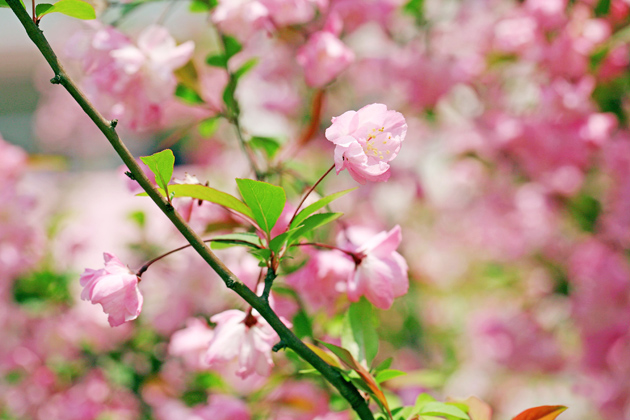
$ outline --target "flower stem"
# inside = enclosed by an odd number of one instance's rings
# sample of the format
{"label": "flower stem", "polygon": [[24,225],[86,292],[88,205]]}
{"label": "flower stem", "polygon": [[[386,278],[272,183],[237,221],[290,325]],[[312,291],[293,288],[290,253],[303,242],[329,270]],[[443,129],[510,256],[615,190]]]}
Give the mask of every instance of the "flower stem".
{"label": "flower stem", "polygon": [[[170,255],[190,247],[192,246],[190,243],[167,252],[156,257],[146,262],[136,273],[137,277],[141,277],[144,272],[154,263]],[[217,242],[220,243],[222,242],[227,243],[240,243],[245,244],[251,246],[255,246],[248,242],[230,239],[229,240],[217,239],[207,239],[202,241],[205,243]]]}
{"label": "flower stem", "polygon": [[347,250],[331,245],[320,243],[315,243],[311,242],[307,243],[304,242],[291,245],[295,247],[302,246],[311,246],[315,247],[328,249],[335,250],[342,252],[348,255],[352,258],[356,265],[360,264],[364,257],[364,255]]}
{"label": "flower stem", "polygon": [[289,227],[297,215],[301,207],[307,198],[321,182],[335,167],[334,163],[312,186],[303,197],[290,220],[289,225]]}
{"label": "flower stem", "polygon": [[335,369],[318,356],[299,339],[281,320],[265,301],[259,297],[235,276],[215,255],[199,236],[192,229],[150,182],[131,153],[116,132],[114,123],[105,119],[96,109],[64,70],[43,33],[31,19],[19,0],[5,0],[25,29],[29,38],[33,41],[53,70],[55,75],[51,82],[55,84],[61,84],[70,94],[105,136],[137,181],[162,212],[164,213],[190,244],[223,280],[227,287],[231,289],[257,310],[277,333],[286,347],[290,348],[322,374],[325,379],[333,385],[348,402],[362,420],[374,420],[373,415],[366,402],[353,384],[348,381]]}

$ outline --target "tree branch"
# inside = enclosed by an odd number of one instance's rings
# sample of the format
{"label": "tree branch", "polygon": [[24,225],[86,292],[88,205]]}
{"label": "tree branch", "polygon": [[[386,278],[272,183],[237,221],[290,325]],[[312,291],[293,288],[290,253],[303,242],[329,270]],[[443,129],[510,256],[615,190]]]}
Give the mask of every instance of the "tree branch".
{"label": "tree branch", "polygon": [[232,289],[259,313],[277,333],[286,347],[290,348],[322,374],[340,393],[350,404],[362,420],[373,420],[373,415],[366,402],[354,386],[343,378],[340,373],[321,359],[300,340],[284,324],[266,302],[247,287],[215,256],[209,248],[150,182],[131,153],[115,131],[116,121],[109,121],[103,117],[66,73],[43,33],[31,19],[19,0],[5,0],[21,22],[29,37],[35,44],[51,67],[55,74],[51,82],[63,85],[105,136],[137,181],[155,203],[198,253],[222,279],[228,288]]}

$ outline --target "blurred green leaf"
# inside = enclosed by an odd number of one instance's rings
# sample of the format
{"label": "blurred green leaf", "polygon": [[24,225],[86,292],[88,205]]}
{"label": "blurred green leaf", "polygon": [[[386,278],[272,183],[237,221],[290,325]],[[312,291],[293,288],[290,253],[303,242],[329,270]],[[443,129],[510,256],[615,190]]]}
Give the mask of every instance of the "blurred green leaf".
{"label": "blurred green leaf", "polygon": [[191,105],[197,105],[205,103],[202,97],[192,88],[180,83],[177,86],[175,92],[175,96],[181,99],[185,103]]}
{"label": "blurred green leaf", "polygon": [[286,197],[284,189],[278,186],[259,181],[248,179],[236,179],[238,188],[244,201],[250,208],[258,225],[264,232],[269,233],[276,223],[284,208],[286,201]]}
{"label": "blurred green leaf", "polygon": [[198,126],[198,131],[201,136],[205,138],[210,138],[216,131],[219,125],[220,117],[211,117],[201,121]]}
{"label": "blurred green leaf", "polygon": [[382,383],[383,382],[397,377],[406,375],[406,372],[400,371],[401,370],[390,369],[386,369],[381,371],[380,371],[376,374],[375,379],[378,383]]}
{"label": "blurred green leaf", "polygon": [[362,298],[358,301],[351,304],[343,319],[341,341],[344,348],[348,349],[353,356],[360,362],[365,361],[368,367],[378,352],[379,340],[374,323],[375,319],[372,305],[366,299]]}
{"label": "blurred green leaf", "polygon": [[46,303],[70,303],[72,299],[69,289],[69,283],[75,277],[65,273],[59,273],[48,270],[30,272],[19,278],[14,282],[12,290],[14,301],[20,304],[28,304],[37,302]]}
{"label": "blurred green leaf", "polygon": [[230,247],[235,246],[245,246],[258,249],[262,247],[260,239],[256,234],[252,233],[232,233],[230,234],[222,235],[212,238],[211,247],[213,249],[221,249]]}
{"label": "blurred green leaf", "polygon": [[225,55],[223,54],[210,54],[206,59],[206,63],[211,66],[222,68],[227,68],[227,59]]}
{"label": "blurred green leaf", "polygon": [[273,158],[281,146],[280,142],[276,139],[268,137],[253,136],[248,143],[254,150],[260,150],[264,152],[269,159]]}
{"label": "blurred green leaf", "polygon": [[455,419],[470,420],[469,416],[463,411],[459,408],[452,404],[434,401],[432,402],[428,402],[421,407],[419,414],[422,416],[442,416]]}
{"label": "blurred green leaf", "polygon": [[226,60],[228,60],[236,54],[242,50],[242,46],[236,38],[228,35],[222,35],[222,38],[225,51]]}
{"label": "blurred green leaf", "polygon": [[249,72],[250,70],[254,68],[258,61],[258,59],[256,58],[252,58],[248,60],[245,63],[235,71],[233,75],[233,78],[237,81],[243,76]]}

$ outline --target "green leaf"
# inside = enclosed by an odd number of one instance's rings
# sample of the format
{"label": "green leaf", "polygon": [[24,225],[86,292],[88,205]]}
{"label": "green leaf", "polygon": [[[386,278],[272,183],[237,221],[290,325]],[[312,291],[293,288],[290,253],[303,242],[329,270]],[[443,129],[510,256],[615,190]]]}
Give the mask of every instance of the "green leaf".
{"label": "green leaf", "polygon": [[313,203],[302,210],[291,223],[291,227],[295,227],[300,225],[306,218],[315,212],[331,203],[333,201],[352,191],[356,190],[358,188],[352,188],[347,190],[346,190],[335,193],[322,198]]}
{"label": "green leaf", "polygon": [[91,4],[80,0],[61,0],[51,5],[49,4],[41,4],[36,6],[36,14],[38,18],[40,18],[47,14],[54,13],[60,13],[75,18],[83,20],[91,20],[96,18],[95,10]]}
{"label": "green leaf", "polygon": [[426,393],[421,393],[417,398],[414,405],[414,408],[417,414],[418,413],[420,412],[424,406],[431,402],[436,402],[435,398],[430,395]]}
{"label": "green leaf", "polygon": [[301,309],[293,318],[293,330],[296,336],[301,339],[305,337],[312,337],[313,335],[312,324],[310,319],[306,313]]}
{"label": "green leaf", "polygon": [[205,119],[199,123],[198,127],[198,131],[201,136],[205,138],[210,138],[216,131],[218,127],[220,119],[219,117],[212,117]]}
{"label": "green leaf", "polygon": [[362,298],[359,301],[351,304],[343,319],[341,341],[344,348],[348,349],[355,358],[361,362],[366,361],[368,367],[378,352],[379,339],[374,324],[374,315],[372,306],[366,299]]}
{"label": "green leaf", "polygon": [[292,243],[298,239],[302,236],[312,231],[317,228],[329,223],[337,219],[343,215],[343,213],[323,213],[319,214],[316,214],[309,217],[303,221],[301,226],[293,230],[295,231],[290,236],[290,242]]}
{"label": "green leaf", "polygon": [[44,15],[48,11],[54,7],[53,4],[43,3],[39,4],[37,4],[35,10],[37,18],[38,17],[40,17]]}
{"label": "green leaf", "polygon": [[248,143],[253,149],[262,150],[266,154],[269,159],[273,158],[281,146],[279,140],[269,137],[253,136]]}
{"label": "green leaf", "polygon": [[375,380],[379,383],[395,378],[401,376],[406,375],[406,372],[400,371],[401,370],[390,369],[386,369],[377,373],[375,377]]}
{"label": "green leaf", "polygon": [[459,408],[453,405],[446,403],[434,401],[426,403],[422,408],[419,413],[422,416],[449,416],[458,419],[466,420],[470,420],[469,416],[463,411]]}
{"label": "green leaf", "polygon": [[237,185],[245,204],[247,204],[251,210],[255,219],[259,226],[264,232],[269,233],[276,223],[284,208],[286,201],[286,197],[284,189],[264,182],[247,179],[236,179]]}
{"label": "green leaf", "polygon": [[[211,202],[233,210],[254,220],[254,216],[251,210],[241,201],[237,198],[227,193],[206,186],[195,184],[175,184],[169,186],[169,191],[174,192],[176,197],[189,197]],[[139,196],[146,196],[146,193],[140,193]],[[164,194],[163,189],[160,193]]]}
{"label": "green leaf", "polygon": [[225,55],[223,54],[211,54],[213,55],[209,55],[206,59],[206,63],[211,66],[222,68],[227,68],[227,59]]}
{"label": "green leaf", "polygon": [[201,13],[210,11],[218,5],[218,0],[193,0],[189,7],[189,11],[195,13]]}
{"label": "green leaf", "polygon": [[260,249],[262,246],[260,239],[256,234],[252,233],[232,233],[230,234],[222,235],[212,238],[211,247],[213,249],[222,249],[227,248],[233,246],[246,246],[257,249]]}
{"label": "green leaf", "polygon": [[333,344],[317,340],[321,344],[330,350],[334,354],[349,368],[355,370],[359,370],[360,366],[349,351],[343,347],[337,346]]}
{"label": "green leaf", "polygon": [[236,85],[238,84],[236,82],[232,77],[228,82],[223,92],[222,99],[226,106],[228,111],[237,116],[239,112],[238,104],[235,98]]}
{"label": "green leaf", "polygon": [[237,82],[243,75],[244,75],[252,69],[253,69],[258,62],[258,58],[252,58],[248,60],[241,66],[241,67],[234,72],[233,77]]}
{"label": "green leaf", "polygon": [[205,103],[202,97],[193,89],[181,83],[177,85],[175,92],[175,96],[179,98],[187,104],[192,105],[197,105]]}
{"label": "green leaf", "polygon": [[222,38],[225,51],[226,60],[228,60],[236,54],[242,50],[242,45],[233,37],[226,35],[222,35]]}
{"label": "green leaf", "polygon": [[389,357],[379,364],[375,369],[376,373],[377,372],[388,369],[391,366],[393,359],[392,357]]}
{"label": "green leaf", "polygon": [[141,157],[141,159],[155,175],[157,185],[161,187],[168,195],[168,184],[172,177],[175,159],[173,153],[169,148],[149,156]]}

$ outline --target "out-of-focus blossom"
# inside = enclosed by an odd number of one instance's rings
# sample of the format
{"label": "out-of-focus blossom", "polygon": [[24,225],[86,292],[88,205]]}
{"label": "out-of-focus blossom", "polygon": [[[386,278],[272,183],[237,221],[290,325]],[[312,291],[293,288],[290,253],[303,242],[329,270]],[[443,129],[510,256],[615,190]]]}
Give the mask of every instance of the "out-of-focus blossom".
{"label": "out-of-focus blossom", "polygon": [[322,87],[331,82],[354,61],[354,53],[336,36],[329,32],[321,31],[311,35],[306,44],[301,47],[297,53],[296,59],[299,64],[304,70],[306,82],[310,87]]}
{"label": "out-of-focus blossom", "polygon": [[186,321],[186,328],[176,331],[171,337],[168,349],[170,355],[182,357],[187,366],[192,369],[200,369],[206,367],[205,358],[205,354],[207,350],[214,333],[210,328],[205,321],[195,318],[191,318]]}
{"label": "out-of-focus blossom", "polygon": [[406,135],[407,125],[402,114],[392,110],[388,110],[384,104],[370,104],[357,111],[348,111],[341,115],[332,119],[332,125],[327,129],[325,134],[327,139],[335,144],[334,158],[337,175],[345,168],[357,182],[364,185],[366,181],[375,182],[386,181],[390,175],[390,166],[388,162],[394,159],[400,150],[402,142]]}
{"label": "out-of-focus blossom", "polygon": [[316,251],[310,253],[310,257],[306,265],[296,272],[288,276],[286,280],[313,309],[319,309],[323,307],[332,312],[334,309],[334,304],[337,299],[345,289],[347,280],[354,272],[355,264],[344,254],[338,251]]}
{"label": "out-of-focus blossom", "polygon": [[141,32],[135,44],[124,35],[112,27],[93,24],[91,29],[75,34],[66,53],[81,63],[85,75],[82,81],[90,98],[101,111],[110,119],[119,119],[125,126],[134,130],[146,130],[160,125],[162,114],[162,108],[167,100],[172,99],[177,83],[173,71],[182,66],[191,58],[195,44],[190,40],[178,46],[166,28],[153,24]]}
{"label": "out-of-focus blossom", "polygon": [[86,269],[80,278],[80,283],[84,288],[81,294],[81,299],[90,301],[94,304],[101,304],[104,312],[108,314],[108,322],[112,327],[117,326],[137,318],[141,311],[143,302],[143,298],[138,288],[139,277],[128,269],[118,258],[111,254],[104,252],[105,268],[97,270]]}
{"label": "out-of-focus blossom", "polygon": [[533,371],[552,372],[562,368],[563,360],[558,343],[553,335],[544,329],[530,314],[520,313],[515,315],[507,316],[490,315],[477,320],[474,329],[475,339],[483,356],[516,371]]}
{"label": "out-of-focus blossom", "polygon": [[217,324],[214,332],[214,336],[210,342],[205,358],[210,367],[230,361],[238,358],[239,367],[237,374],[243,378],[255,373],[262,376],[268,376],[273,365],[271,354],[272,347],[279,339],[278,335],[260,315],[252,313],[246,314],[239,310],[228,310],[213,316],[210,320]]}
{"label": "out-of-focus blossom", "polygon": [[321,3],[321,0],[259,0],[265,5],[272,20],[277,26],[285,26],[305,23],[308,22],[314,18],[318,3]]}
{"label": "out-of-focus blossom", "polygon": [[361,296],[365,296],[372,304],[383,309],[389,309],[395,298],[406,294],[409,286],[407,271],[408,267],[404,258],[396,250],[402,241],[401,228],[397,225],[388,232],[383,231],[375,235],[369,231],[359,228],[350,228],[338,235],[337,241],[340,248],[355,253],[361,259],[357,263],[355,271],[349,276],[346,290],[350,301],[358,301]]}
{"label": "out-of-focus blossom", "polygon": [[273,391],[268,398],[273,407],[273,413],[271,417],[275,420],[311,420],[318,416],[322,416],[328,413],[328,395],[320,388],[306,381],[298,382],[285,382]]}
{"label": "out-of-focus blossom", "polygon": [[331,0],[329,8],[331,14],[339,15],[343,21],[344,30],[347,32],[353,32],[362,25],[371,22],[375,22],[384,27],[386,27],[395,11],[399,7],[405,2],[402,0],[365,0],[361,1],[353,0]]}
{"label": "out-of-focus blossom", "polygon": [[211,17],[212,22],[218,26],[221,31],[238,38],[242,41],[246,41],[257,31],[266,28],[271,28],[269,17],[269,11],[261,1],[257,0],[220,0],[219,3],[212,12]]}

